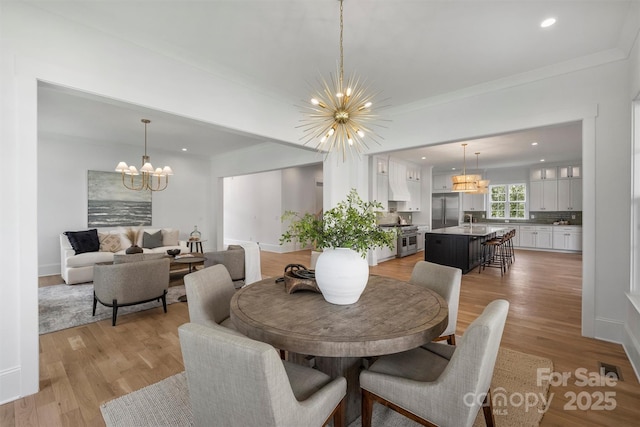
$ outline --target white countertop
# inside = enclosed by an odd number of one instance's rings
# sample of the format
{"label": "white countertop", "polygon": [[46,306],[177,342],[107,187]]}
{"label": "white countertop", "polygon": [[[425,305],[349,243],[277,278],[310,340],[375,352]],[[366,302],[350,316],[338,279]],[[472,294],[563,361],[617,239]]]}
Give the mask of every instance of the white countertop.
{"label": "white countertop", "polygon": [[510,228],[508,224],[502,225],[483,225],[473,224],[472,226],[466,225],[436,229],[426,232],[429,234],[445,234],[458,235],[481,236],[486,236],[495,233],[507,232]]}

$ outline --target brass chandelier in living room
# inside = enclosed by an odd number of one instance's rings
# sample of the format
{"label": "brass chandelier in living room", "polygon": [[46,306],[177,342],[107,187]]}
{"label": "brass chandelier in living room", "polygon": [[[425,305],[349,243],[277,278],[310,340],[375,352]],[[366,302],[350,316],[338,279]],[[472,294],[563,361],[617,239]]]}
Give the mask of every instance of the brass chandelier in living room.
{"label": "brass chandelier in living room", "polygon": [[139,172],[135,166],[128,166],[126,162],[119,162],[115,170],[122,173],[122,183],[127,189],[137,191],[147,190],[154,191],[162,191],[167,188],[169,180],[169,176],[174,174],[172,170],[168,165],[167,167],[154,169],[150,162],[150,158],[147,154],[147,126],[151,121],[147,119],[141,119],[141,122],[144,123],[145,130],[144,135],[144,154],[142,157],[142,165]]}
{"label": "brass chandelier in living room", "polygon": [[379,117],[371,111],[375,94],[368,94],[369,87],[364,86],[365,81],[361,81],[354,72],[345,83],[344,75],[343,32],[343,1],[340,0],[340,59],[336,76],[331,75],[329,81],[322,78],[321,87],[315,90],[310,101],[310,105],[303,107],[306,118],[302,119],[303,125],[297,126],[304,129],[304,135],[301,139],[306,139],[305,145],[314,140],[317,141],[316,149],[329,153],[333,151],[341,152],[344,162],[348,152],[354,151],[359,155],[366,146],[365,135],[375,142],[380,144],[376,138],[382,138],[370,128]]}

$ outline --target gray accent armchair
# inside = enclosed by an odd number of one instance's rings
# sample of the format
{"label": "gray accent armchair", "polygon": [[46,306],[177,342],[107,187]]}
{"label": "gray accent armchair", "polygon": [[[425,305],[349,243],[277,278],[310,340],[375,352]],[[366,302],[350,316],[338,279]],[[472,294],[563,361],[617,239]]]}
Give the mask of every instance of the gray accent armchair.
{"label": "gray accent armchair", "polygon": [[115,264],[96,264],[94,268],[94,288],[93,311],[95,317],[97,302],[108,307],[112,307],[112,326],[116,325],[117,312],[119,307],[139,304],[156,300],[162,300],[164,312],[167,313],[166,295],[168,290],[170,261],[166,256],[161,259],[155,259]]}
{"label": "gray accent armchair", "polygon": [[273,347],[268,344],[250,339],[234,331],[218,325],[205,326],[189,323],[178,327],[195,426],[217,425],[230,427],[261,426],[323,426],[333,417],[334,427],[342,427],[344,416],[344,398],[346,394],[346,381],[342,376],[332,380],[329,376],[316,370],[281,360]]}
{"label": "gray accent armchair", "polygon": [[221,264],[225,266],[233,282],[234,287],[237,289],[241,287],[245,284],[245,252],[243,247],[238,245],[229,245],[227,250],[208,252],[204,253],[205,260],[204,263],[204,268]]}
{"label": "gray accent armchair", "polygon": [[426,287],[436,292],[445,299],[448,305],[449,321],[445,330],[436,341],[446,339],[448,344],[455,345],[455,335],[457,322],[460,292],[462,275],[462,270],[458,268],[437,264],[425,261],[419,261],[415,265],[409,282],[413,284]]}
{"label": "gray accent armchair", "polygon": [[362,392],[362,427],[370,427],[374,402],[380,403],[425,426],[471,427],[482,405],[487,426],[492,427],[494,423],[490,389],[490,385],[509,306],[507,300],[495,300],[488,305],[480,316],[468,326],[458,347],[433,343],[405,352],[380,357],[369,369],[361,372],[360,381]]}

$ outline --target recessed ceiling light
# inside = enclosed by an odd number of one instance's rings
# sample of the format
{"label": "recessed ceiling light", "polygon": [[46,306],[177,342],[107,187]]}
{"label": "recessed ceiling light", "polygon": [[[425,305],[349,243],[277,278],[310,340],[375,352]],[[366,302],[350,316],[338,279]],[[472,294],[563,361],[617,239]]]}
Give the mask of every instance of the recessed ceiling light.
{"label": "recessed ceiling light", "polygon": [[450,169],[455,171],[456,169],[457,168],[453,167]]}
{"label": "recessed ceiling light", "polygon": [[546,19],[541,22],[540,27],[545,28],[549,27],[555,24],[556,23],[556,19],[551,17]]}
{"label": "recessed ceiling light", "polygon": [[531,145],[533,146],[537,146],[538,144],[538,142],[532,142]]}
{"label": "recessed ceiling light", "polygon": [[545,159],[540,159],[540,162],[545,162]]}
{"label": "recessed ceiling light", "polygon": [[421,159],[424,160],[426,159],[426,156],[422,156]]}
{"label": "recessed ceiling light", "polygon": [[187,148],[182,148],[182,151],[185,152],[187,151]]}

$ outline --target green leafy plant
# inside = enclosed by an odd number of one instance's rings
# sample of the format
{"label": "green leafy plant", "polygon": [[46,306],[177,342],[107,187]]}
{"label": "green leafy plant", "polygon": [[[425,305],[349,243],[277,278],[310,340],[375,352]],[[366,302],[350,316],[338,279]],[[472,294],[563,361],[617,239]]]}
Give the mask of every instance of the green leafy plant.
{"label": "green leafy plant", "polygon": [[397,238],[396,230],[384,231],[378,227],[375,209],[381,209],[382,205],[378,201],[365,202],[360,198],[355,189],[351,189],[345,201],[341,201],[333,208],[320,215],[316,215],[308,213],[303,215],[292,211],[286,211],[282,217],[282,221],[291,221],[288,230],[280,237],[280,244],[296,240],[303,246],[310,244],[316,249],[331,248],[349,248],[361,254],[362,258],[366,257],[367,250],[377,247],[393,247]]}

